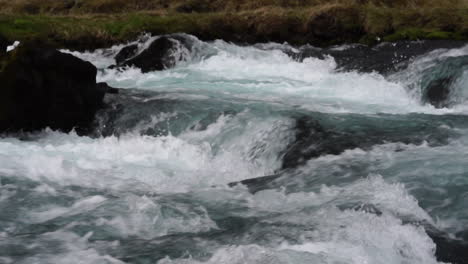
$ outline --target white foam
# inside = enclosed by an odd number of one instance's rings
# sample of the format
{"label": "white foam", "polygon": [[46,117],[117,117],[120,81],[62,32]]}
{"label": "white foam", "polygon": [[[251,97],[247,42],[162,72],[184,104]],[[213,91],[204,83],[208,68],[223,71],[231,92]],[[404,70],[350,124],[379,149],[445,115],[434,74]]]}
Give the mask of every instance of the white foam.
{"label": "white foam", "polygon": [[438,110],[430,106],[422,106],[417,98],[408,93],[404,84],[390,81],[377,73],[335,72],[336,65],[332,57],[322,60],[309,57],[302,62],[295,61],[278,49],[271,49],[267,50],[254,47],[241,47],[221,41],[205,44],[198,52],[205,54],[187,64],[180,64],[174,69],[159,72],[143,73],[136,69],[130,68],[122,72],[117,70],[106,70],[98,76],[98,80],[108,82],[114,86],[125,88],[138,88],[159,91],[171,91],[177,88],[195,92],[202,90],[214,94],[227,94],[234,97],[272,102],[280,102],[314,111],[372,113],[380,112],[395,113],[419,112],[441,114],[455,111],[446,109]]}
{"label": "white foam", "polygon": [[[160,72],[142,73],[139,69],[129,68],[123,70],[105,70],[98,75],[98,79],[120,88],[136,88],[160,91],[167,91],[179,88],[189,91],[208,91],[214,94],[219,93],[246,99],[263,100],[269,102],[280,102],[295,106],[299,106],[309,110],[326,112],[387,113],[405,113],[416,112],[436,114],[459,113],[466,113],[466,107],[460,105],[453,109],[436,109],[430,105],[420,105],[421,96],[407,89],[408,83],[402,80],[413,80],[417,77],[390,76],[389,80],[376,73],[335,72],[336,65],[332,57],[322,60],[309,57],[301,62],[295,61],[282,52],[282,50],[296,50],[289,45],[273,43],[244,47],[218,40],[213,42],[203,42],[189,35],[179,33],[178,37],[182,37],[193,43],[190,51],[178,42],[179,47],[174,51],[179,59],[176,68]],[[82,53],[73,52],[74,55],[92,62],[101,69],[115,63],[113,57],[124,45],[119,45],[108,49]],[[410,66],[409,70],[400,74],[418,74],[422,65],[429,65],[433,59],[467,54],[467,46],[459,49],[439,50],[423,56]],[[139,53],[159,37],[146,35],[143,39],[128,44],[138,44]]]}
{"label": "white foam", "polygon": [[[141,136],[134,134],[123,135],[119,138],[112,137],[93,139],[72,134],[65,134],[47,131],[42,138],[35,142],[24,142],[13,139],[0,140],[0,166],[6,175],[22,175],[39,182],[68,185],[97,186],[104,188],[127,188],[130,182],[142,188],[166,192],[182,191],[200,186],[210,186],[214,184],[223,184],[248,178],[271,174],[281,164],[277,153],[286,144],[279,139],[290,140],[287,128],[289,121],[261,120],[257,122],[251,120],[240,127],[238,122],[245,122],[249,117],[238,117],[227,123],[222,117],[214,124],[203,131],[188,131],[179,137],[170,135],[161,137]],[[213,138],[212,134],[218,134],[221,128],[226,137]],[[267,144],[272,138],[277,138],[276,144]],[[237,131],[237,137],[232,131]]]}
{"label": "white foam", "polygon": [[[409,96],[419,101],[422,97],[422,92],[421,85],[423,76],[424,77],[423,73],[427,70],[435,66],[442,61],[448,58],[468,55],[468,45],[455,49],[441,49],[435,50],[427,54],[422,55],[416,58],[409,64],[407,69],[396,73],[387,78],[391,81],[409,88]],[[468,109],[466,102],[468,99],[468,91],[465,84],[468,79],[468,71],[465,71],[455,84],[452,84],[451,91],[451,95],[452,105],[450,109],[445,108],[434,112],[437,113],[461,113],[465,114],[468,113]]]}
{"label": "white foam", "polygon": [[[302,175],[309,175],[315,177],[330,175],[342,175],[334,181],[341,181],[345,189],[340,191],[351,201],[355,199],[361,201],[369,201],[373,204],[378,204],[380,208],[397,216],[402,216],[407,219],[426,222],[442,230],[455,233],[464,230],[468,221],[468,214],[463,210],[457,210],[453,208],[462,208],[466,201],[466,191],[455,187],[468,183],[464,174],[468,167],[464,165],[467,158],[467,136],[452,141],[446,146],[433,147],[427,144],[417,145],[407,145],[399,143],[391,143],[373,147],[369,152],[358,149],[348,150],[339,155],[328,155],[309,161],[306,166],[298,169]],[[387,186],[382,180],[374,179],[370,185],[365,182],[350,183],[360,176],[342,170],[351,164],[360,167],[361,172],[384,174],[385,180],[396,184]],[[419,203],[406,193],[406,187],[415,192],[422,190],[432,193],[432,198],[425,195],[419,195],[420,202],[424,203],[427,212],[421,209]],[[455,195],[460,199],[449,199]],[[429,218],[428,212],[433,216]],[[461,134],[467,134],[464,130]]]}
{"label": "white foam", "polygon": [[116,230],[115,232],[124,238],[130,235],[136,235],[141,238],[148,239],[172,234],[185,233],[193,233],[206,232],[214,229],[218,229],[217,225],[210,218],[205,208],[199,206],[197,207],[181,203],[167,204],[159,204],[157,200],[151,199],[145,196],[141,197],[131,195],[124,198],[121,204],[125,209],[111,219],[100,218],[96,221],[96,225],[101,226],[109,226]]}
{"label": "white foam", "polygon": [[357,264],[366,263],[438,263],[434,257],[435,246],[422,229],[400,224],[399,220],[389,216],[379,217],[351,211],[336,214],[336,210],[320,212],[321,223],[313,227],[315,231],[303,231],[303,242],[295,245],[284,243],[276,247],[253,245],[231,246],[218,249],[208,261],[198,261],[191,258],[175,259],[166,258],[158,262],[159,264],[180,263],[186,264],[211,263],[224,263],[228,264],[247,263],[353,263]]}
{"label": "white foam", "polygon": [[[31,249],[39,248],[51,242],[58,246],[53,250],[45,251],[32,256],[28,256],[14,263],[23,264],[50,263],[77,264],[75,263],[92,264],[123,264],[125,263],[108,255],[103,255],[89,246],[88,240],[93,234],[89,233],[82,237],[70,232],[64,231],[57,231],[43,234],[38,237],[35,243],[27,245],[24,245]],[[61,243],[56,243],[58,241]]]}
{"label": "white foam", "polygon": [[15,41],[12,45],[8,46],[7,45],[6,52],[8,52],[12,51],[18,47],[20,43],[19,41]]}
{"label": "white foam", "polygon": [[42,208],[38,208],[34,211],[29,214],[34,222],[43,222],[59,217],[66,217],[71,215],[75,215],[82,214],[86,212],[91,211],[95,209],[106,200],[106,198],[98,195],[94,196],[91,196],[80,200],[76,202],[70,207],[64,207]]}
{"label": "white foam", "polygon": [[[281,153],[294,137],[293,120],[271,116],[258,116],[248,109],[235,115],[220,115],[215,122],[202,129],[188,129],[177,135],[142,136],[138,132],[177,116],[178,112],[153,115],[150,121],[138,124],[134,130],[119,137],[91,138],[45,130],[32,142],[7,137],[0,140],[0,172],[2,177],[35,181],[28,198],[45,197],[41,206],[18,209],[22,224],[45,224],[66,222],[58,231],[37,235],[34,243],[25,245],[30,249],[38,248],[38,254],[24,258],[22,263],[124,263],[101,252],[115,243],[108,241],[105,247],[90,242],[93,232],[81,237],[75,234],[75,230],[94,229],[122,238],[153,239],[163,236],[214,231],[219,228],[213,219],[220,220],[219,212],[226,218],[255,219],[259,222],[232,237],[227,244],[201,236],[197,239],[206,246],[203,260],[191,258],[163,259],[159,263],[435,263],[435,246],[422,227],[402,220],[426,223],[444,230],[459,231],[467,224],[463,199],[443,200],[427,208],[437,216],[434,220],[410,193],[418,186],[435,194],[442,191],[433,187],[466,184],[465,168],[467,137],[455,140],[444,146],[385,144],[368,151],[357,149],[346,151],[340,155],[327,155],[310,161],[294,173],[308,178],[286,178],[289,184],[301,184],[300,180],[315,180],[319,184],[293,193],[282,190],[263,190],[251,195],[244,186],[226,187],[227,183],[272,174],[281,166]],[[391,113],[419,112],[441,114],[459,110],[447,109],[438,110],[428,106],[422,106],[405,90],[405,86],[375,73],[336,72],[334,59],[307,59],[302,62],[294,61],[281,52],[282,45],[268,44],[268,48],[242,47],[220,41],[209,43],[198,42],[197,51],[190,50],[191,54],[203,54],[177,65],[176,69],[143,74],[138,69],[128,68],[123,71],[106,70],[99,73],[98,79],[120,87],[170,92],[144,100],[173,99],[205,100],[214,97],[251,99],[271,107],[273,103],[322,112]],[[111,58],[121,47],[116,46],[109,51],[76,54],[102,68],[113,63]],[[0,202],[7,204],[22,191],[14,184],[1,185]],[[15,228],[16,222],[0,233],[0,243],[24,244],[20,237],[10,237],[8,232]],[[321,175],[340,175],[330,184],[322,184]],[[355,175],[346,167],[368,165],[360,171],[369,173]],[[61,247],[53,252],[40,246],[58,241]],[[72,186],[92,190],[98,190],[98,194],[73,190]],[[451,206],[458,208],[457,215],[443,213]],[[367,211],[360,205],[374,207],[377,211]],[[13,258],[5,257],[0,261],[11,262]],[[143,49],[148,41],[137,44]]]}

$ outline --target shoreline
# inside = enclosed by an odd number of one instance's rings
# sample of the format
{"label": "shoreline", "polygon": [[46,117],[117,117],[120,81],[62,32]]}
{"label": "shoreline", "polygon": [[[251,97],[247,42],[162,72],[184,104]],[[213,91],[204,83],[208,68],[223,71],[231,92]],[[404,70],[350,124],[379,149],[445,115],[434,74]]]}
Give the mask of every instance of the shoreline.
{"label": "shoreline", "polygon": [[0,14],[0,34],[12,41],[41,41],[58,48],[64,48],[78,50],[90,50],[107,47],[133,40],[144,32],[156,35],[176,33],[185,33],[193,35],[203,40],[221,39],[230,42],[251,44],[255,43],[276,42],[280,43],[287,42],[292,45],[310,44],[314,46],[321,47],[351,43],[359,43],[369,45],[402,40],[446,39],[455,40],[468,40],[468,9],[446,8],[418,9],[407,9],[384,7],[349,5],[328,5],[320,8],[306,8],[302,9],[292,8],[270,7],[234,12],[184,13],[171,12],[167,13],[144,11],[130,13],[65,15],[39,14]]}

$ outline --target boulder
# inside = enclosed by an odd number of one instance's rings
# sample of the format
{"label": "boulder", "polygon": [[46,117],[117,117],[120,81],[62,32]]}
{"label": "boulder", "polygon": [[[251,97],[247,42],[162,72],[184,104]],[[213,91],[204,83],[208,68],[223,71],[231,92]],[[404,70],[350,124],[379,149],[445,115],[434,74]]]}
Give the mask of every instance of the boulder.
{"label": "boulder", "polygon": [[121,49],[117,54],[115,57],[115,60],[118,65],[135,56],[138,50],[138,45],[136,44],[131,44],[133,45],[126,46]]}
{"label": "boulder", "polygon": [[464,85],[457,83],[457,82],[463,75],[466,70],[468,70],[468,56],[450,57],[436,61],[437,63],[433,66],[423,71],[421,79],[422,102],[431,104],[437,108],[449,107],[457,103],[462,103],[466,100],[466,96],[463,96]]}
{"label": "boulder", "polygon": [[432,226],[425,226],[426,231],[435,244],[437,245],[435,254],[438,261],[446,263],[451,263],[464,264],[468,263],[468,231],[466,230],[458,232],[454,235],[443,232]]}
{"label": "boulder", "polygon": [[0,55],[5,54],[6,52],[7,47],[11,44],[10,43],[6,38],[1,35],[0,36]]}
{"label": "boulder", "polygon": [[118,66],[133,66],[141,69],[142,72],[158,71],[163,70],[174,67],[179,59],[177,50],[180,48],[180,42],[174,39],[164,36],[153,41],[149,46],[149,47],[133,58],[126,61]]}
{"label": "boulder", "polygon": [[103,95],[110,89],[106,86],[96,84],[97,69],[91,64],[69,54],[62,53],[54,49],[34,44],[25,44],[7,54],[3,69],[0,73],[0,132],[32,131],[49,127],[56,130],[69,131],[74,128],[79,133],[85,133],[93,120],[96,112],[102,105]]}
{"label": "boulder", "polygon": [[113,94],[117,94],[121,91],[119,89],[111,87],[106,83],[105,82],[101,82],[96,84],[96,88],[99,92],[104,93]]}
{"label": "boulder", "polygon": [[437,108],[449,107],[450,88],[451,84],[455,81],[453,77],[446,77],[444,78],[436,79],[430,81],[426,89],[425,100]]}

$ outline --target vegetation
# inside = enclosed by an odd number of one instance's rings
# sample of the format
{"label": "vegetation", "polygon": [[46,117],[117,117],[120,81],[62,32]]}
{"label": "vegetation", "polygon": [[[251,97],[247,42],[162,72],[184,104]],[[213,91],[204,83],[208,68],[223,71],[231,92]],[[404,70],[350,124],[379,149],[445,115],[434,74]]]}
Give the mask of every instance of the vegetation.
{"label": "vegetation", "polygon": [[394,41],[404,39],[468,39],[468,0],[0,0],[0,34],[12,40],[42,39],[57,46],[81,49],[100,47],[129,40],[144,31],[156,34],[179,32],[185,32],[196,35],[203,39],[221,38],[229,41],[244,42],[287,41],[294,44],[311,43],[315,45],[328,45],[346,42],[360,42],[372,44],[380,40]]}

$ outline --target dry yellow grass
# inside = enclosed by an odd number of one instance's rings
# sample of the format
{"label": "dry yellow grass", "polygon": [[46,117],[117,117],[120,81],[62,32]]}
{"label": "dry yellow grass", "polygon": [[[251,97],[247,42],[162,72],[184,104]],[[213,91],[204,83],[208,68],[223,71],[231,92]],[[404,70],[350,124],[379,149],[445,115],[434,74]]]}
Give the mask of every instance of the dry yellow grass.
{"label": "dry yellow grass", "polygon": [[468,39],[468,0],[0,0],[0,33],[10,38],[21,39],[42,38],[62,46],[76,46],[80,48],[103,46],[133,38],[143,31],[159,34],[178,32],[190,33],[204,39],[220,38],[225,40],[242,42],[287,41],[294,44],[311,43],[317,45],[328,45],[346,42],[359,42],[371,44],[378,38],[392,41],[402,39]]}
{"label": "dry yellow grass", "polygon": [[318,8],[321,6],[338,4],[344,6],[352,5],[365,6],[371,5],[376,7],[395,8],[464,8],[468,8],[468,0],[58,0],[0,0],[0,12],[7,13],[13,13],[36,14],[40,13],[53,14],[73,14],[96,13],[122,13],[139,11],[158,10],[166,10],[172,12],[217,12],[221,11],[230,12],[236,12],[244,10],[252,10],[266,7],[299,8],[309,7]]}

